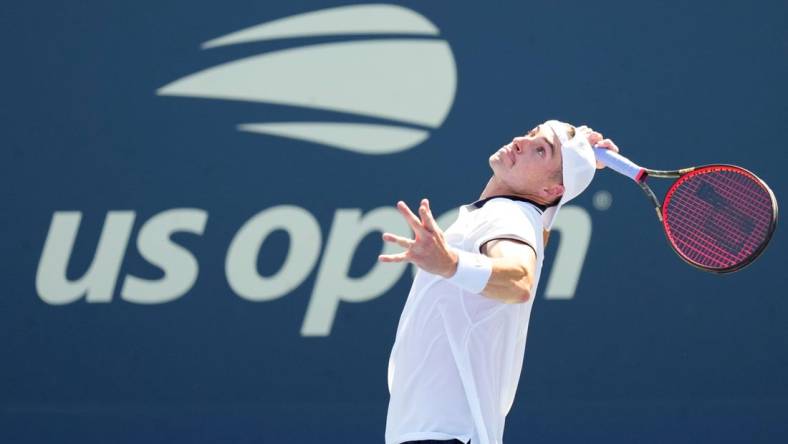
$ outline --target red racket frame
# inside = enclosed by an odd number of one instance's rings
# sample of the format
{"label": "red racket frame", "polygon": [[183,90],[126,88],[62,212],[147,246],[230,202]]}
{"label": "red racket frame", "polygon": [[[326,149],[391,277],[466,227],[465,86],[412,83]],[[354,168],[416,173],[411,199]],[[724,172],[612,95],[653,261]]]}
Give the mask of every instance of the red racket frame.
{"label": "red racket frame", "polygon": [[[638,182],[652,200],[658,203],[653,193],[645,183],[645,179],[651,175],[658,177],[680,177],[671,186],[667,192],[662,204],[657,207],[659,218],[663,225],[663,229],[669,244],[681,259],[696,268],[706,271],[721,274],[731,273],[742,269],[754,261],[766,248],[776,228],[778,217],[778,205],[774,194],[767,184],[750,171],[734,165],[720,164],[714,164],[674,171],[660,171],[644,169],[646,173]],[[667,223],[667,208],[673,194],[681,186],[683,182],[697,175],[706,174],[710,171],[729,171],[745,175],[764,190],[771,199],[772,213],[771,219],[766,236],[756,250],[743,261],[729,267],[721,268],[709,267],[698,264],[683,253],[676,245],[676,241],[669,231]]]}

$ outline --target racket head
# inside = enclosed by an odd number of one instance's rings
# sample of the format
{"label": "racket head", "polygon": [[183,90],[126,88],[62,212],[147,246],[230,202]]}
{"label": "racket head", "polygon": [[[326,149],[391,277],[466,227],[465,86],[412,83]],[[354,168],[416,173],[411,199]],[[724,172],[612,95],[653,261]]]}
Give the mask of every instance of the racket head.
{"label": "racket head", "polygon": [[740,270],[754,261],[766,248],[775,229],[778,217],[778,206],[774,194],[765,182],[746,169],[731,165],[705,165],[683,175],[669,188],[662,205],[663,226],[670,245],[683,260],[700,269],[716,273],[729,273]]}

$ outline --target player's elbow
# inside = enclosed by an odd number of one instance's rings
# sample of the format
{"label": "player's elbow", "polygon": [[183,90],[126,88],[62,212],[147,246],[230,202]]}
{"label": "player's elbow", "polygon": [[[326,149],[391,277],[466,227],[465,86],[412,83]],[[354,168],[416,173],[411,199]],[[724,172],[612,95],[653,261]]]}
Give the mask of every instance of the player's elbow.
{"label": "player's elbow", "polygon": [[514,303],[523,303],[527,302],[531,300],[531,288],[530,283],[519,288],[517,294],[516,292]]}
{"label": "player's elbow", "polygon": [[527,302],[530,300],[531,296],[530,290],[518,289],[518,291],[513,293],[510,297],[505,300],[506,303],[513,304],[518,304]]}
{"label": "player's elbow", "polygon": [[523,277],[516,281],[510,288],[509,294],[505,301],[505,302],[514,304],[527,302],[531,300],[531,291],[532,289],[531,280],[526,273]]}

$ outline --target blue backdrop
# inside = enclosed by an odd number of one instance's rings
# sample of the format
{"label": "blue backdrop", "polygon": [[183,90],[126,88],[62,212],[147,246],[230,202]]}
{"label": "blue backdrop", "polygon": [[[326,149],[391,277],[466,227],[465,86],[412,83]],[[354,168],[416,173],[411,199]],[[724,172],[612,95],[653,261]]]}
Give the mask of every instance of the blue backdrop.
{"label": "blue backdrop", "polygon": [[[0,442],[190,442],[382,442],[387,403],[386,366],[399,315],[410,284],[410,271],[379,268],[374,261],[381,248],[375,223],[360,222],[378,209],[382,225],[398,228],[385,207],[427,196],[440,215],[477,198],[490,174],[486,158],[510,139],[549,117],[589,125],[617,141],[623,152],[646,166],[665,169],[716,162],[744,165],[766,180],[780,200],[788,184],[781,167],[788,157],[782,135],[788,121],[788,7],[785,2],[407,2],[373,6],[326,1],[122,2],[85,1],[6,4],[0,18],[3,83],[0,241],[3,288],[0,298]],[[532,317],[524,372],[506,430],[506,442],[784,442],[788,433],[788,301],[785,297],[787,246],[780,226],[764,256],[740,273],[720,277],[693,270],[673,254],[641,190],[613,172],[603,170],[575,204],[575,217],[563,227],[580,226],[590,234],[587,250],[569,242],[570,230],[559,228],[552,239]],[[103,229],[106,233],[104,256],[96,254]],[[308,141],[323,134],[333,143]]]}

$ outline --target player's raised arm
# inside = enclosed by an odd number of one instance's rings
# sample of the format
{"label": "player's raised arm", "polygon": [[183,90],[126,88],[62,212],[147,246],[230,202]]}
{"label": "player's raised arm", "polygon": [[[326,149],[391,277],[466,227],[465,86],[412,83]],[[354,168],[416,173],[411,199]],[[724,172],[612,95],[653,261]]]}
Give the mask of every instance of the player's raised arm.
{"label": "player's raised arm", "polygon": [[380,255],[379,260],[383,262],[400,262],[407,261],[415,264],[425,271],[441,276],[469,291],[507,303],[525,302],[530,299],[536,261],[535,251],[532,247],[522,242],[506,239],[498,239],[487,242],[483,248],[486,254],[470,253],[452,249],[445,241],[442,230],[438,226],[431,211],[428,199],[422,199],[419,209],[420,218],[414,214],[403,201],[396,206],[413,230],[416,238],[411,239],[385,232],[382,237],[385,241],[395,243],[407,250],[401,253],[389,255]]}

